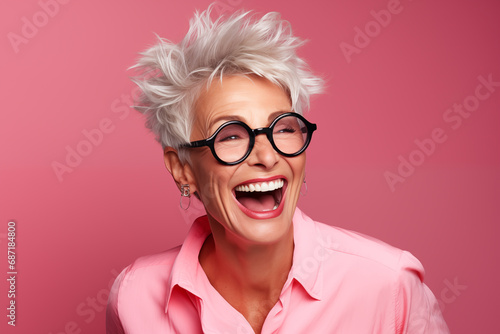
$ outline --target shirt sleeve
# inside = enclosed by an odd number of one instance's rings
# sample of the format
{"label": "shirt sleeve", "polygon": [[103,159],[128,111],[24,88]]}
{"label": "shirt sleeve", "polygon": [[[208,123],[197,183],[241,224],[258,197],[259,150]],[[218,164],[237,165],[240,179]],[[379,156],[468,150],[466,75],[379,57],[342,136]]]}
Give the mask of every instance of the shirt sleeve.
{"label": "shirt sleeve", "polygon": [[395,321],[396,333],[401,334],[450,334],[449,330],[442,316],[439,305],[435,297],[429,288],[423,283],[424,273],[424,269],[421,263],[410,252],[403,251],[400,260],[400,274],[395,293],[396,317]]}
{"label": "shirt sleeve", "polygon": [[124,334],[125,332],[121,323],[118,312],[119,292],[123,282],[126,274],[127,268],[125,268],[117,277],[110,291],[108,302],[106,310],[106,334]]}

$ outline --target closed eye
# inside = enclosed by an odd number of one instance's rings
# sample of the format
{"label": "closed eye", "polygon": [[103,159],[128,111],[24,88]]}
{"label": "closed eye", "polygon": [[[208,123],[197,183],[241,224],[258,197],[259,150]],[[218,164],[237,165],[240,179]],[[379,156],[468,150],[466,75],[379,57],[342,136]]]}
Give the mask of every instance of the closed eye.
{"label": "closed eye", "polygon": [[283,128],[278,130],[277,133],[292,133],[296,132],[296,129],[292,128],[288,128],[290,127],[286,128]]}
{"label": "closed eye", "polygon": [[227,136],[219,139],[219,138],[217,138],[218,140],[216,141],[220,142],[223,142],[235,140],[242,139],[239,136],[235,135],[229,135],[231,136]]}

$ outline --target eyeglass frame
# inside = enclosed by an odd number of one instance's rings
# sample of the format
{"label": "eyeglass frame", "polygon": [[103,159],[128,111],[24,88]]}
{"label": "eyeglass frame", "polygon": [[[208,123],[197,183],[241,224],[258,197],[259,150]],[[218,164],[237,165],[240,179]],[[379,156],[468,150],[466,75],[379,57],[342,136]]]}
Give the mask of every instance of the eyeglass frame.
{"label": "eyeglass frame", "polygon": [[[287,112],[282,114],[281,114],[274,119],[268,127],[252,129],[244,122],[237,120],[228,121],[223,124],[208,138],[184,144],[179,147],[185,148],[195,148],[208,146],[216,160],[222,164],[230,166],[232,165],[236,165],[242,162],[249,156],[253,149],[256,136],[262,134],[266,134],[266,136],[274,150],[285,157],[294,157],[299,155],[305,151],[311,142],[313,132],[317,130],[317,125],[306,120],[302,115],[295,112]],[[215,139],[219,133],[225,127],[233,124],[237,124],[242,126],[246,130],[249,135],[249,142],[247,151],[243,157],[234,162],[227,162],[220,159],[216,153],[214,145]],[[279,120],[289,116],[293,116],[298,118],[303,122],[307,129],[307,136],[304,145],[298,152],[290,154],[282,152],[276,145],[273,138],[273,129]]]}

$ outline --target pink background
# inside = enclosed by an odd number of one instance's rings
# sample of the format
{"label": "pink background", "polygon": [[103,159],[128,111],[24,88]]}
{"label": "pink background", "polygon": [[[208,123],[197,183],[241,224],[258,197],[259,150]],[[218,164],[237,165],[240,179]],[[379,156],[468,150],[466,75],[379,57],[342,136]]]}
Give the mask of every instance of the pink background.
{"label": "pink background", "polygon": [[[307,179],[309,191],[298,205],[316,220],[365,233],[412,252],[421,260],[427,271],[426,281],[440,302],[452,333],[500,333],[498,318],[500,291],[498,287],[500,195],[500,87],[479,90],[490,95],[482,101],[473,98],[480,76],[500,82],[500,4],[496,1],[461,1],[401,0],[398,7],[393,0],[359,1],[301,1],[219,0],[216,13],[242,7],[263,12],[277,10],[291,23],[296,34],[310,41],[300,52],[315,71],[328,79],[327,94],[314,98],[308,118],[320,126],[308,153]],[[1,333],[104,333],[104,303],[113,277],[136,257],[160,251],[181,243],[188,229],[188,220],[197,210],[182,213],[178,205],[179,194],[163,164],[161,148],[148,133],[139,114],[128,108],[133,86],[125,69],[134,63],[138,52],[154,42],[153,32],[179,42],[195,9],[205,9],[211,1],[60,1],[57,9],[52,0],[3,1],[0,6],[2,112],[0,118],[0,233],[2,278],[7,272],[6,245],[7,221],[17,222],[17,327],[6,326],[7,287],[5,278],[0,282]],[[428,155],[420,154],[414,140],[428,139],[435,128],[440,128],[447,138]],[[448,108],[465,101],[475,110],[454,130],[457,123],[444,120]],[[399,155],[419,165],[391,188],[383,173],[398,173]],[[73,167],[57,177],[52,164],[66,164],[68,149],[86,153],[80,160],[69,160]],[[389,8],[397,12],[384,27],[375,23],[373,13]],[[346,58],[339,45],[357,46],[357,51]],[[357,28],[368,31],[371,37],[357,37]],[[95,134],[93,145],[85,138],[87,132]],[[92,130],[101,127],[104,131],[101,138]],[[448,288],[455,282],[460,289]]]}

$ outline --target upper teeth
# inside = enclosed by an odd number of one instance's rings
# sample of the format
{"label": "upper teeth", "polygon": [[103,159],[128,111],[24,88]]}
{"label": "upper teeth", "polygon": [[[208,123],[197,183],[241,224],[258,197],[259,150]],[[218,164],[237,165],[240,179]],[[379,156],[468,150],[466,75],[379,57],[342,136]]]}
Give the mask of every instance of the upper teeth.
{"label": "upper teeth", "polygon": [[280,179],[276,180],[267,182],[251,183],[250,184],[240,185],[235,188],[236,191],[247,192],[255,192],[253,191],[261,192],[272,191],[281,188],[284,184],[284,180]]}

